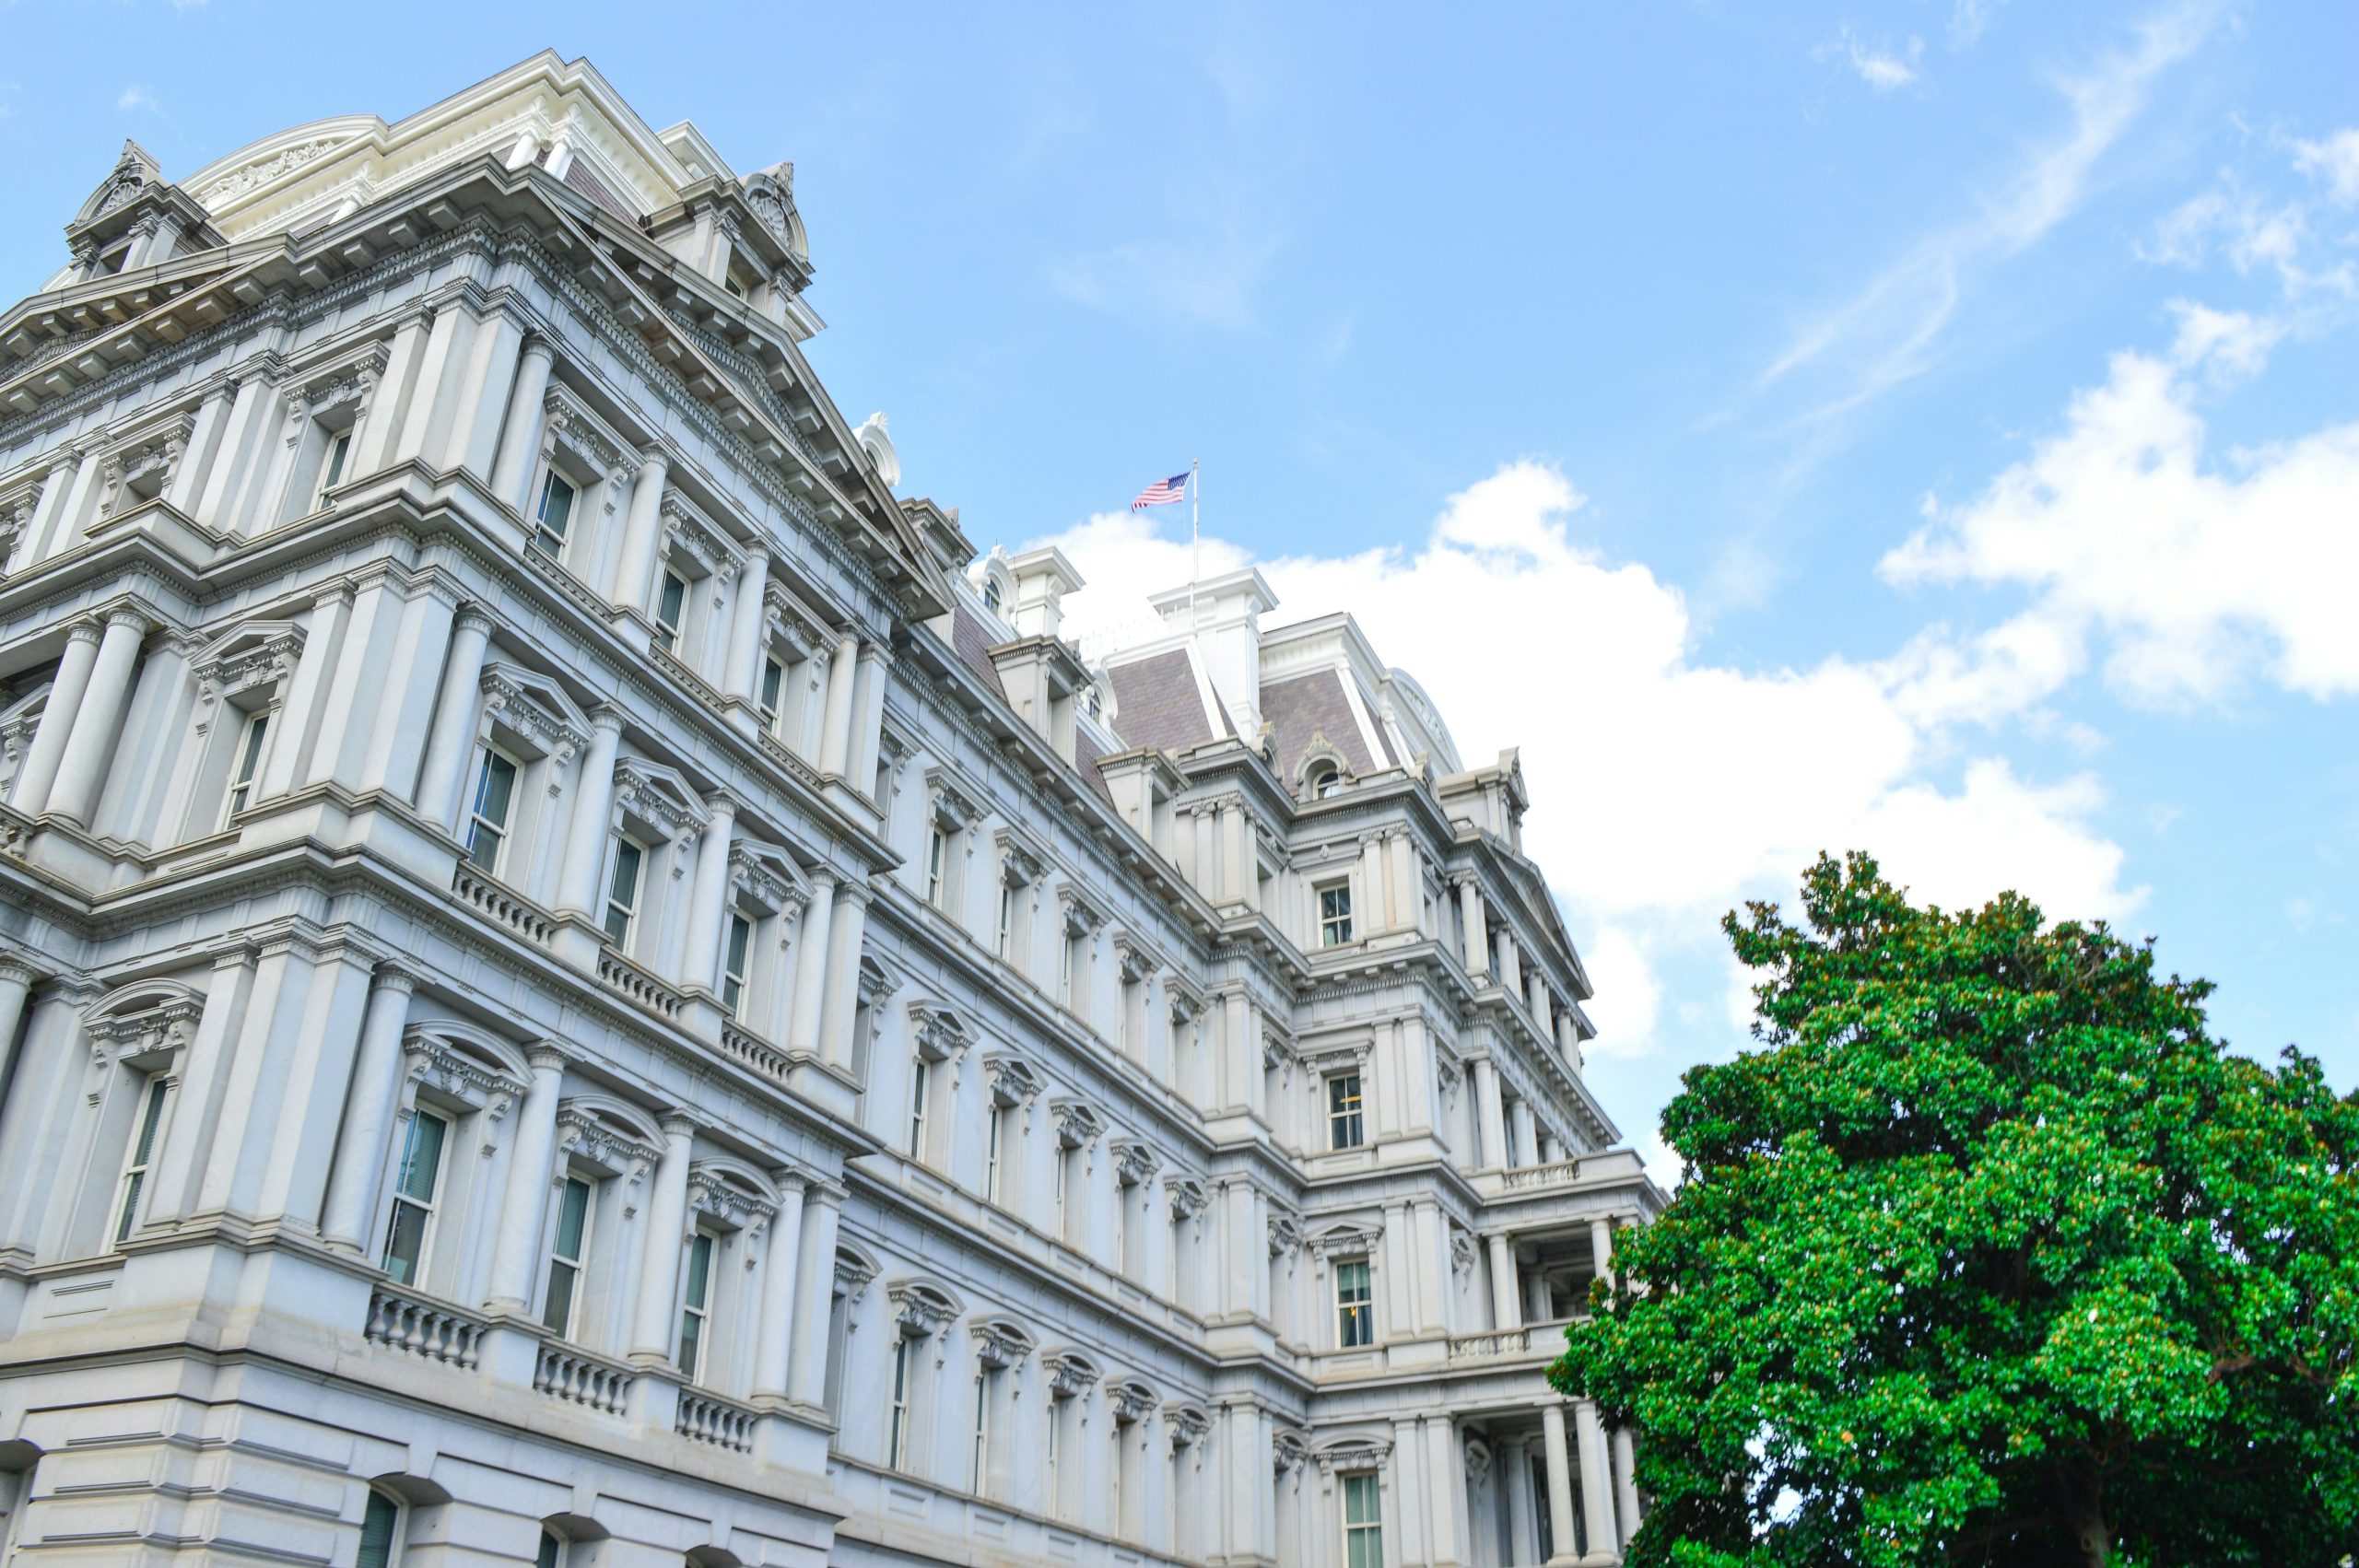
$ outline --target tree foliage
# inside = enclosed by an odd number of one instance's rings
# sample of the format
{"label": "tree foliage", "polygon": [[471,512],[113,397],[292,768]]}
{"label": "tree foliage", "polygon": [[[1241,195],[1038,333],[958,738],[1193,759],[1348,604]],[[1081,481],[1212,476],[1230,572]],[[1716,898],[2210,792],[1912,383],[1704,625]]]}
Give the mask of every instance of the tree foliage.
{"label": "tree foliage", "polygon": [[1617,1237],[1616,1278],[1551,1375],[1637,1432],[1637,1480],[1653,1501],[1632,1564],[2117,1564],[2153,1568],[2333,1564],[2359,1548],[2359,1108],[2333,1095],[2317,1062],[2289,1048],[2275,1069],[2225,1052],[2205,1028],[2206,982],[2157,977],[2151,952],[2095,925],[2054,924],[2013,894],[1963,915],[1913,907],[1865,855],[1808,872],[1798,925],[1765,903],[1723,921],[1738,957],[1757,974],[1756,1050],[1688,1072],[1662,1123],[1685,1178],[1658,1223]]}

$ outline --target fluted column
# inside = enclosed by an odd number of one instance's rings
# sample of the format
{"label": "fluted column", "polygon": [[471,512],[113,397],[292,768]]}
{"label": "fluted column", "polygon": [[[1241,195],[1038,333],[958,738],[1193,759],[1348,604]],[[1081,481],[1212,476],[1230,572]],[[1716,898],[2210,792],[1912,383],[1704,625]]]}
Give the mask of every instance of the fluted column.
{"label": "fluted column", "polygon": [[1537,1504],[1532,1492],[1528,1438],[1512,1436],[1502,1439],[1496,1458],[1504,1478],[1507,1520],[1507,1537],[1502,1562],[1509,1568],[1528,1568],[1538,1563]]}
{"label": "fluted column", "polygon": [[1478,884],[1471,876],[1458,883],[1464,930],[1462,958],[1468,973],[1479,982],[1490,974],[1487,925],[1484,898]]}
{"label": "fluted column", "polygon": [[1503,1168],[1510,1163],[1506,1138],[1504,1110],[1496,1065],[1486,1057],[1475,1059],[1472,1065],[1475,1084],[1479,1146],[1476,1163],[1478,1168]]}
{"label": "fluted column", "polygon": [[837,1243],[843,1191],[828,1185],[813,1186],[806,1198],[799,1254],[792,1339],[790,1397],[796,1403],[815,1408],[824,1406]]}
{"label": "fluted column", "polygon": [[146,615],[126,607],[110,612],[86,690],[58,765],[45,809],[86,825],[107,762],[113,750],[131,688],[141,644],[152,624]]}
{"label": "fluted column", "polygon": [[709,990],[717,989],[715,971],[720,931],[727,903],[728,857],[738,803],[725,792],[717,792],[705,802],[711,814],[699,840],[682,971],[676,978],[680,986]]}
{"label": "fluted column", "polygon": [[474,751],[475,709],[492,622],[483,611],[471,607],[455,616],[450,651],[420,771],[417,803],[421,815],[447,831],[453,828],[468,759]]}
{"label": "fluted column", "polygon": [[802,919],[795,957],[795,971],[787,1044],[791,1052],[819,1054],[836,880],[832,873],[821,869],[811,873],[812,892],[809,905]]}
{"label": "fluted column", "polygon": [[1511,1238],[1502,1235],[1493,1235],[1486,1238],[1492,1289],[1494,1327],[1502,1332],[1522,1327],[1521,1305],[1517,1291],[1517,1273]]}
{"label": "fluted column", "polygon": [[1621,1545],[1625,1551],[1643,1520],[1635,1479],[1634,1436],[1628,1428],[1617,1428],[1611,1434],[1611,1452],[1615,1505],[1618,1520]]}
{"label": "fluted column", "polygon": [[827,1059],[833,1065],[849,1069],[852,1063],[852,1026],[856,1012],[866,908],[874,895],[864,883],[847,882],[839,889],[839,908],[831,927],[827,947],[828,977],[823,999],[822,1041]]}
{"label": "fluted column", "polygon": [[800,1174],[787,1173],[779,1176],[780,1207],[770,1227],[764,1274],[751,1394],[757,1399],[791,1396],[792,1338],[799,1314],[798,1300],[802,1270],[801,1246],[806,1181]]}
{"label": "fluted column", "polygon": [[403,969],[385,965],[373,977],[341,1136],[333,1163],[322,1222],[323,1238],[330,1247],[349,1253],[365,1254],[400,1092],[402,1040],[417,977]]}
{"label": "fluted column", "polygon": [[30,965],[12,956],[0,956],[0,1091],[6,1086],[20,1023],[30,987],[40,976]]}
{"label": "fluted column", "polygon": [[571,818],[569,822],[557,885],[557,907],[560,912],[581,914],[595,921],[599,916],[597,878],[604,862],[613,809],[616,770],[622,715],[611,707],[601,707],[592,713],[592,733],[577,774]]}
{"label": "fluted column", "polygon": [[672,1114],[661,1122],[666,1143],[653,1179],[630,1349],[630,1359],[643,1364],[659,1364],[670,1360],[674,1328],[672,1318],[685,1235],[687,1183],[695,1127],[687,1117]]}
{"label": "fluted column", "polygon": [[553,358],[553,350],[546,339],[535,336],[525,343],[511,392],[491,483],[494,493],[522,512],[528,509],[527,488],[534,474],[540,445],[544,402]]}
{"label": "fluted column", "polygon": [[489,1311],[522,1313],[529,1305],[552,1172],[557,1117],[566,1059],[562,1049],[545,1042],[529,1052],[532,1078],[518,1120],[492,1257],[490,1286],[486,1306]]}
{"label": "fluted column", "polygon": [[1572,1492],[1571,1459],[1567,1442],[1564,1403],[1552,1399],[1542,1407],[1543,1437],[1552,1550],[1549,1563],[1560,1565],[1578,1563],[1580,1560],[1577,1548],[1577,1529]]}
{"label": "fluted column", "polygon": [[100,629],[95,623],[84,621],[69,628],[68,640],[32,741],[14,785],[11,802],[25,814],[39,814],[44,808],[89,683],[100,648]]}
{"label": "fluted column", "polygon": [[844,775],[849,760],[854,703],[854,685],[859,642],[849,631],[840,637],[830,661],[827,684],[819,770],[824,775]]}
{"label": "fluted column", "polygon": [[642,449],[642,464],[633,483],[618,558],[613,597],[616,605],[645,613],[654,563],[661,538],[660,517],[661,504],[668,475],[668,457],[660,447]]}
{"label": "fluted column", "polygon": [[1584,1557],[1591,1562],[1611,1561],[1620,1555],[1612,1499],[1612,1484],[1606,1443],[1595,1403],[1586,1398],[1574,1400],[1575,1432],[1579,1467],[1582,1511],[1589,1549]]}
{"label": "fluted column", "polygon": [[767,548],[757,544],[750,549],[738,575],[730,635],[724,695],[740,698],[750,705],[757,703],[760,643],[769,558]]}

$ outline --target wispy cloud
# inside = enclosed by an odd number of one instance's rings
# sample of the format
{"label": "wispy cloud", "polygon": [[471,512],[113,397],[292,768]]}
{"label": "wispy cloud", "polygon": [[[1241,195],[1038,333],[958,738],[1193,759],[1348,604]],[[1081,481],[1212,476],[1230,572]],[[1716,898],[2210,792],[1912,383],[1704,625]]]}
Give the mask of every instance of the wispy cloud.
{"label": "wispy cloud", "polygon": [[1923,372],[1972,275],[2034,245],[2077,209],[2086,196],[2097,164],[2143,109],[2156,78],[2196,49],[2218,20],[2219,5],[2196,2],[2165,12],[2138,29],[2133,46],[2105,60],[2088,74],[2058,84],[2071,117],[2065,132],[2034,152],[1972,216],[1920,238],[1898,261],[1852,296],[1803,327],[1758,380],[1761,390],[1812,369],[1825,376],[1819,401],[1803,417],[1806,424],[1841,414]]}
{"label": "wispy cloud", "polygon": [[2325,181],[2333,200],[2341,205],[2359,203],[2359,128],[2346,128],[2318,141],[2301,141],[2294,144],[2294,166],[2305,173],[2314,174]]}
{"label": "wispy cloud", "polygon": [[1814,59],[1841,63],[1868,86],[1879,92],[1889,92],[1918,82],[1923,49],[1922,39],[1911,36],[1901,49],[1868,41],[1845,24],[1835,38],[1813,51]]}
{"label": "wispy cloud", "polygon": [[133,85],[125,88],[118,97],[115,106],[119,111],[147,111],[160,114],[163,111],[162,103],[151,88],[142,85]]}
{"label": "wispy cloud", "polygon": [[1955,0],[1947,29],[1950,48],[1961,51],[1972,48],[1979,40],[1991,22],[1996,12],[2006,4],[2008,0]]}

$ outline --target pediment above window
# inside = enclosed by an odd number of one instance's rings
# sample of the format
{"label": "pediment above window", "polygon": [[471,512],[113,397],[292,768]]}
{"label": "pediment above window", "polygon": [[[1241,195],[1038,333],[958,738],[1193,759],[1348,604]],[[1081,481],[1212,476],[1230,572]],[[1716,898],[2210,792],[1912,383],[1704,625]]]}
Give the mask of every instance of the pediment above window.
{"label": "pediment above window", "polygon": [[174,981],[142,981],[123,986],[100,998],[84,1014],[84,1028],[99,1065],[179,1049],[188,1042],[204,1010],[205,997],[191,988]]}
{"label": "pediment above window", "polygon": [[560,1155],[571,1157],[634,1184],[645,1178],[662,1154],[658,1134],[632,1109],[604,1095],[576,1095],[560,1102],[557,1114],[557,1148]]}
{"label": "pediment above window", "polygon": [[1086,1102],[1073,1098],[1060,1098],[1050,1102],[1059,1144],[1068,1150],[1082,1148],[1095,1143],[1104,1133],[1106,1125],[1102,1114]]}
{"label": "pediment above window", "polygon": [[933,1335],[956,1319],[964,1309],[957,1297],[947,1287],[926,1279],[911,1278],[892,1282],[886,1290],[895,1325],[902,1337],[916,1338]]}
{"label": "pediment above window", "polygon": [[728,861],[730,885],[742,900],[767,914],[778,914],[789,908],[802,909],[810,900],[810,885],[799,869],[783,850],[754,840],[740,838],[732,843]]}
{"label": "pediment above window", "polygon": [[1322,1443],[1310,1451],[1322,1474],[1379,1469],[1390,1457],[1393,1445],[1391,1439],[1372,1434],[1349,1434]]}
{"label": "pediment above window", "polygon": [[744,564],[744,554],[727,535],[676,489],[667,489],[660,507],[667,555],[675,560],[684,556],[700,569],[695,574],[726,579],[734,576]]}
{"label": "pediment above window", "polygon": [[1175,1221],[1184,1220],[1203,1211],[1207,1205],[1208,1196],[1205,1188],[1195,1178],[1175,1175],[1164,1178],[1172,1217]]}
{"label": "pediment above window", "polygon": [[972,1323],[970,1331],[976,1342],[976,1355],[982,1365],[992,1370],[1004,1370],[1018,1364],[1031,1354],[1037,1346],[1033,1336],[1019,1325],[1005,1319],[987,1319]]}
{"label": "pediment above window", "polygon": [[1036,1098],[1044,1085],[1038,1073],[1023,1058],[1006,1053],[994,1053],[984,1058],[989,1093],[995,1103],[1004,1108],[1012,1108]]}
{"label": "pediment above window", "polygon": [[1114,1421],[1119,1424],[1135,1424],[1154,1413],[1159,1402],[1159,1395],[1149,1384],[1134,1379],[1126,1379],[1109,1384],[1107,1390],[1107,1398]]}
{"label": "pediment above window", "polygon": [[253,621],[239,626],[203,648],[191,662],[191,673],[198,683],[200,701],[279,681],[292,674],[308,634],[306,628],[288,621]]}
{"label": "pediment above window", "polygon": [[440,1097],[499,1121],[526,1091],[529,1070],[512,1048],[468,1026],[445,1022],[413,1025],[404,1037],[405,1078],[419,1088],[432,1091]]}
{"label": "pediment above window", "polygon": [[589,407],[576,392],[561,382],[551,382],[545,398],[545,440],[553,450],[565,451],[584,468],[618,484],[637,473],[640,463],[636,449]]}
{"label": "pediment above window", "polygon": [[509,663],[496,661],[484,667],[479,685],[486,697],[485,718],[505,728],[563,767],[589,742],[590,721],[561,690],[544,678]]}
{"label": "pediment above window", "polygon": [[1124,1186],[1139,1186],[1150,1181],[1162,1164],[1162,1156],[1153,1146],[1134,1140],[1117,1138],[1109,1145],[1115,1160],[1115,1173],[1119,1184]]}
{"label": "pediment above window", "polygon": [[721,1156],[708,1156],[691,1164],[687,1180],[689,1211],[755,1236],[763,1233],[778,1211],[777,1194],[767,1178],[742,1162]]}
{"label": "pediment above window", "polygon": [[922,1060],[938,1063],[966,1051],[977,1036],[971,1024],[955,1012],[935,1000],[922,1000],[910,1002],[908,1010],[912,1047]]}
{"label": "pediment above window", "polygon": [[1098,1382],[1101,1373],[1097,1364],[1077,1351],[1066,1349],[1042,1353],[1041,1367],[1048,1375],[1050,1394],[1052,1398],[1069,1398],[1081,1397]]}
{"label": "pediment above window", "polygon": [[617,761],[615,773],[616,808],[643,821],[665,837],[678,841],[691,837],[710,822],[710,813],[682,775],[664,766],[641,759],[626,757]]}
{"label": "pediment above window", "polygon": [[1379,1222],[1350,1222],[1332,1226],[1319,1233],[1308,1245],[1321,1260],[1369,1257],[1383,1231]]}

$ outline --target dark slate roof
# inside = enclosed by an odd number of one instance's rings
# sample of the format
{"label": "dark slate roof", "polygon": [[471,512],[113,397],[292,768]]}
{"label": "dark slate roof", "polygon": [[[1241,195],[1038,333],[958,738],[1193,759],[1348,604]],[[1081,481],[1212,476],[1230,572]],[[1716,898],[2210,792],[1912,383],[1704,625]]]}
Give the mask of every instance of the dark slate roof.
{"label": "dark slate roof", "polygon": [[[1109,668],[1107,673],[1116,698],[1119,733],[1131,747],[1183,751],[1215,738],[1215,731],[1208,726],[1203,696],[1187,650],[1176,649]],[[1218,735],[1232,732],[1224,713]]]}
{"label": "dark slate roof", "polygon": [[614,193],[588,169],[578,156],[569,162],[561,182],[579,192],[593,203],[627,222],[636,222],[640,215]]}
{"label": "dark slate roof", "polygon": [[1340,753],[1351,773],[1361,776],[1377,770],[1380,765],[1369,753],[1342,684],[1344,676],[1337,670],[1328,669],[1262,685],[1260,695],[1262,718],[1272,727],[1276,769],[1281,778],[1291,781],[1314,737],[1320,734]]}
{"label": "dark slate roof", "polygon": [[1003,703],[1007,700],[1004,685],[988,650],[997,644],[990,628],[971,612],[961,606],[954,610],[953,648],[959,658]]}
{"label": "dark slate roof", "polygon": [[1098,764],[1103,753],[1086,731],[1077,731],[1075,739],[1075,766],[1086,785],[1110,807],[1115,803]]}

